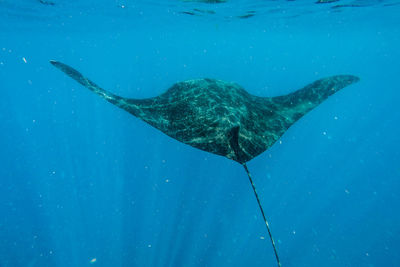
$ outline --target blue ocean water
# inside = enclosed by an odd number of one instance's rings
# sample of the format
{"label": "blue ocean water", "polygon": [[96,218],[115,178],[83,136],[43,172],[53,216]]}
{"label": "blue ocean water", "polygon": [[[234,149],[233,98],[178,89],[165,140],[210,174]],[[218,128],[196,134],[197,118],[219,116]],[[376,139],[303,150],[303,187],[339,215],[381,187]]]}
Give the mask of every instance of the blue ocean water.
{"label": "blue ocean water", "polygon": [[151,97],[161,94],[177,81],[205,77],[237,82],[253,95],[276,96],[292,92],[320,78],[337,74],[352,74],[361,77],[360,82],[343,89],[294,124],[274,146],[248,163],[271,228],[283,266],[400,266],[400,113],[399,109],[400,43],[400,1],[346,0],[317,4],[313,1],[255,1],[233,0],[218,4],[177,1],[62,1],[18,1],[0,0],[0,239],[0,266],[270,266],[276,266],[272,248],[252,190],[242,166],[225,158],[198,150],[178,142],[95,95],[50,65],[50,59],[62,61],[78,69],[102,87],[119,95],[135,98]]}

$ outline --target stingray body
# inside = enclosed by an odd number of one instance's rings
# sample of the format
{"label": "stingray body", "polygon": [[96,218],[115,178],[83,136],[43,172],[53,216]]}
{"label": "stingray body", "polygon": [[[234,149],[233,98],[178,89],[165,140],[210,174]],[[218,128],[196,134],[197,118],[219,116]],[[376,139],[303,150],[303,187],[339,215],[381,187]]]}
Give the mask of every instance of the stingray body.
{"label": "stingray body", "polygon": [[357,76],[347,75],[338,75],[318,80],[303,88],[287,95],[272,97],[260,97],[249,94],[240,86],[234,83],[213,79],[196,79],[176,83],[164,93],[156,97],[144,99],[134,99],[117,96],[101,88],[77,71],[69,66],[58,61],[49,61],[56,67],[78,82],[106,100],[148,123],[169,136],[181,142],[202,150],[226,157],[243,165],[248,175],[269,233],[273,245],[276,258],[280,267],[280,262],[270,230],[249,172],[245,163],[263,152],[273,145],[285,132],[295,122],[326,99],[341,89],[359,80]]}
{"label": "stingray body", "polygon": [[223,156],[241,163],[245,163],[265,151],[275,143],[293,123],[328,97],[346,86],[359,80],[356,76],[348,75],[340,75],[322,79],[288,95],[275,97],[261,97],[250,95],[238,84],[212,79],[202,79],[190,80],[176,83],[162,95],[156,97],[144,99],[133,99],[120,97],[104,90],[72,68],[60,62],[51,61],[52,64],[83,85],[113,104],[123,109],[153,126],[174,139],[199,149]]}

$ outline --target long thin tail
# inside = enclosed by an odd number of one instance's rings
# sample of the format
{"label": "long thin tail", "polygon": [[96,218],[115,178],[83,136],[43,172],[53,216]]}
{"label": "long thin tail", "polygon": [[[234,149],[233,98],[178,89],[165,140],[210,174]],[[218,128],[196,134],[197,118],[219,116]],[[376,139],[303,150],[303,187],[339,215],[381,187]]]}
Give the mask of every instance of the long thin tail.
{"label": "long thin tail", "polygon": [[244,163],[242,164],[249,178],[249,180],[253,189],[255,196],[257,200],[258,205],[262,214],[266,227],[271,241],[274,251],[278,266],[280,267],[281,265],[281,264],[276,247],[275,242],[272,236],[270,229],[269,224],[264,213],[263,209],[261,204],[254,184],[250,173],[247,167],[246,163]]}

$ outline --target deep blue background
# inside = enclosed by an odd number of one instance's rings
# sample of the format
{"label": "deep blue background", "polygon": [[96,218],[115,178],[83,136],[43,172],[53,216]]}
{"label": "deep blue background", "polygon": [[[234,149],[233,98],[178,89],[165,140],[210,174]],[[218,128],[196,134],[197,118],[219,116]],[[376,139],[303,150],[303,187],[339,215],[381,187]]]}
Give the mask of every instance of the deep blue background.
{"label": "deep blue background", "polygon": [[[50,65],[47,61],[54,59],[72,65],[101,86],[119,95],[137,98],[156,96],[178,81],[201,77],[211,77],[239,83],[251,93],[260,96],[274,96],[292,92],[319,78],[337,74],[354,74],[361,78],[360,82],[337,93],[291,127],[278,143],[248,164],[275,237],[283,266],[400,266],[400,113],[399,109],[400,43],[400,5],[384,6],[395,1],[364,1],[371,6],[332,9],[333,4],[315,5],[313,1],[232,2],[216,5],[185,3],[177,1],[151,2],[97,1],[55,2],[54,6],[32,1],[3,1],[0,7],[0,266],[276,266],[272,248],[245,172],[237,163],[181,144],[96,96]],[[195,16],[179,13],[194,8],[214,10],[216,14]],[[248,19],[236,18],[254,9],[257,15]]]}

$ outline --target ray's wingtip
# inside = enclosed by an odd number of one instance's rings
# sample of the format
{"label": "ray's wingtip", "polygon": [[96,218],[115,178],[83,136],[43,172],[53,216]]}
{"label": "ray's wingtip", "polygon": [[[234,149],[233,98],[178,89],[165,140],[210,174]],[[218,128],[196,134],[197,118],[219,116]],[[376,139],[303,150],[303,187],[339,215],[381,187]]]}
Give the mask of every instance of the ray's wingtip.
{"label": "ray's wingtip", "polygon": [[349,75],[348,84],[349,85],[357,83],[361,80],[360,79],[358,76],[353,75]]}
{"label": "ray's wingtip", "polygon": [[342,81],[340,82],[345,85],[347,84],[348,85],[359,82],[360,80],[360,78],[358,76],[346,74],[344,75],[339,75],[335,76],[335,78],[338,82]]}
{"label": "ray's wingtip", "polygon": [[66,69],[70,68],[69,67],[61,62],[54,60],[49,60],[49,63],[53,65],[55,67],[62,70]]}
{"label": "ray's wingtip", "polygon": [[352,82],[355,83],[360,81],[360,78],[359,77],[354,75],[350,75],[352,79]]}

